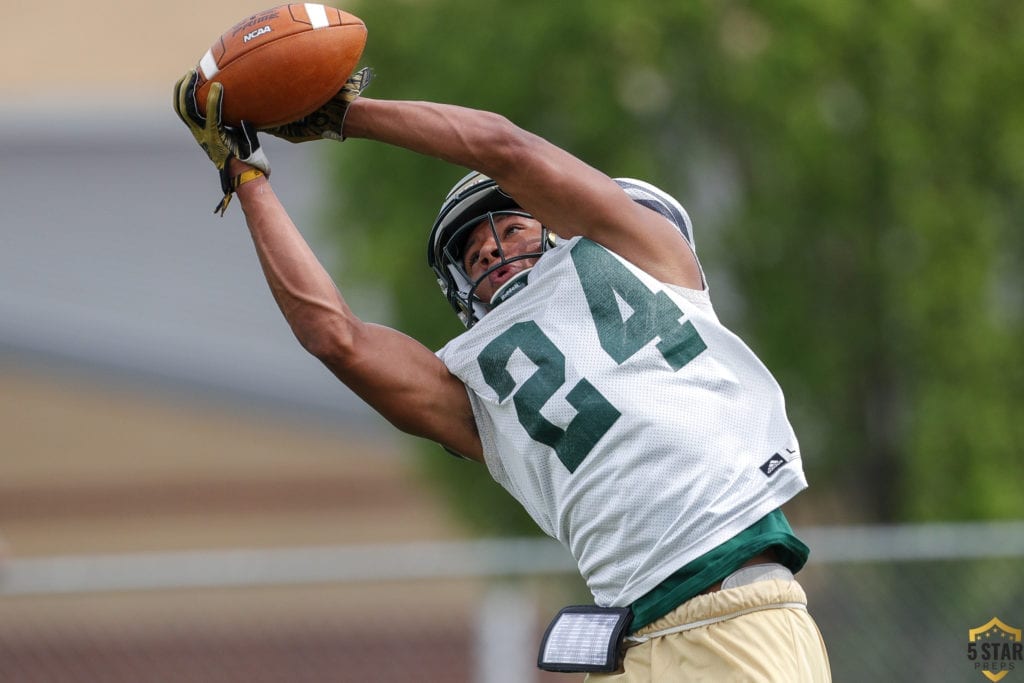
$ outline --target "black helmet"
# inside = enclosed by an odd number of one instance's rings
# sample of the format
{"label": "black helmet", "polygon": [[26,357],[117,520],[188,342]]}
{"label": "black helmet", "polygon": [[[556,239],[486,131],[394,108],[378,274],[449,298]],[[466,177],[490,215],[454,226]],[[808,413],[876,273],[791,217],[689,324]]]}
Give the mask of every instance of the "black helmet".
{"label": "black helmet", "polygon": [[[463,265],[463,247],[471,231],[484,220],[489,220],[494,231],[494,216],[511,214],[532,217],[521,209],[513,198],[502,191],[494,180],[478,172],[471,172],[462,178],[447,195],[431,230],[428,246],[428,263],[435,273],[442,292],[467,328],[476,323],[494,305],[525,285],[528,269],[523,270],[501,287],[489,301],[482,301],[474,296],[478,285],[491,272],[512,261],[540,257],[550,244],[548,232],[544,227],[539,251],[525,253],[506,260],[503,254],[496,264],[480,277],[474,280],[469,277]],[[496,236],[495,241],[500,246],[500,241]]]}

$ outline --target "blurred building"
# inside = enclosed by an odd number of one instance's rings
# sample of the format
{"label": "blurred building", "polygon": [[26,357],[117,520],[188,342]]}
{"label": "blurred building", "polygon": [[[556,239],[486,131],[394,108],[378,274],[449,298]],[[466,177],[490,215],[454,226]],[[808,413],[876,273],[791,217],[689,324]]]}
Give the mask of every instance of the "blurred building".
{"label": "blurred building", "polygon": [[[160,546],[160,540],[106,533],[102,539],[23,534],[15,517],[70,516],[70,505],[108,515],[123,501],[169,512],[197,511],[196,506],[242,509],[257,500],[272,515],[290,507],[319,509],[351,504],[353,490],[372,505],[371,487],[398,486],[407,463],[391,430],[297,344],[269,294],[237,203],[223,219],[211,213],[220,196],[216,173],[170,108],[171,85],[226,26],[263,6],[237,2],[128,6],[115,2],[91,8],[17,5],[15,19],[0,28],[0,82],[6,94],[0,104],[0,394],[4,440],[0,460],[0,527],[14,553],[90,551]],[[329,269],[343,278],[333,247],[323,237],[317,198],[326,189],[318,145],[295,146],[272,139],[265,144],[273,164],[275,187]],[[302,530],[287,524],[290,536],[259,535],[263,523],[234,537],[241,543],[301,540]],[[353,304],[372,319],[384,316],[371,293],[353,286]],[[194,539],[181,530],[172,545],[198,544],[217,533],[208,519]],[[380,495],[395,509],[415,495]],[[344,540],[337,530],[322,540]]]}

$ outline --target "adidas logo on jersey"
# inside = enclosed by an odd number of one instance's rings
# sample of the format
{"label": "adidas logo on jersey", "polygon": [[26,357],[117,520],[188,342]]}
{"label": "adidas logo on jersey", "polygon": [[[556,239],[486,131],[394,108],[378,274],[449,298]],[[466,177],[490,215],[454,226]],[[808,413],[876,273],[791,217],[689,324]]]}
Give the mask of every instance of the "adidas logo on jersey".
{"label": "adidas logo on jersey", "polygon": [[774,474],[784,465],[789,462],[779,453],[775,453],[763,464],[759,468],[767,477],[771,477]]}

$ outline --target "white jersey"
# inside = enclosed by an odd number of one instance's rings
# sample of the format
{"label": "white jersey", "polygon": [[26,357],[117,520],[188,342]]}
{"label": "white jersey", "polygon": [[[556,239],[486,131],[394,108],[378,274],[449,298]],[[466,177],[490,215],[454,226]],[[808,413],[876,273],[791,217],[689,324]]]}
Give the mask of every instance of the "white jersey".
{"label": "white jersey", "polygon": [[599,606],[628,606],[672,573],[740,532],[806,488],[797,441],[786,416],[783,395],[772,375],[741,340],[719,323],[706,293],[665,285],[592,241],[576,237],[548,251],[530,272],[528,285],[438,352],[440,359],[467,385],[489,471],[524,507],[542,529],[568,547]]}

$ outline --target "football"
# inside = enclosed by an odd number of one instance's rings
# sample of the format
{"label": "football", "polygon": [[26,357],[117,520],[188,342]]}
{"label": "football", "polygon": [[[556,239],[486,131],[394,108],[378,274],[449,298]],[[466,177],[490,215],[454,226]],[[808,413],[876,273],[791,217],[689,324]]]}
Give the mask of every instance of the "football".
{"label": "football", "polygon": [[364,22],[356,16],[332,7],[311,3],[294,3],[279,6],[254,14],[234,25],[220,36],[198,63],[197,104],[204,114],[210,83],[219,82],[223,84],[222,116],[225,123],[236,126],[243,119],[263,129],[291,122],[310,114],[335,95],[355,69],[365,47],[367,32]]}

